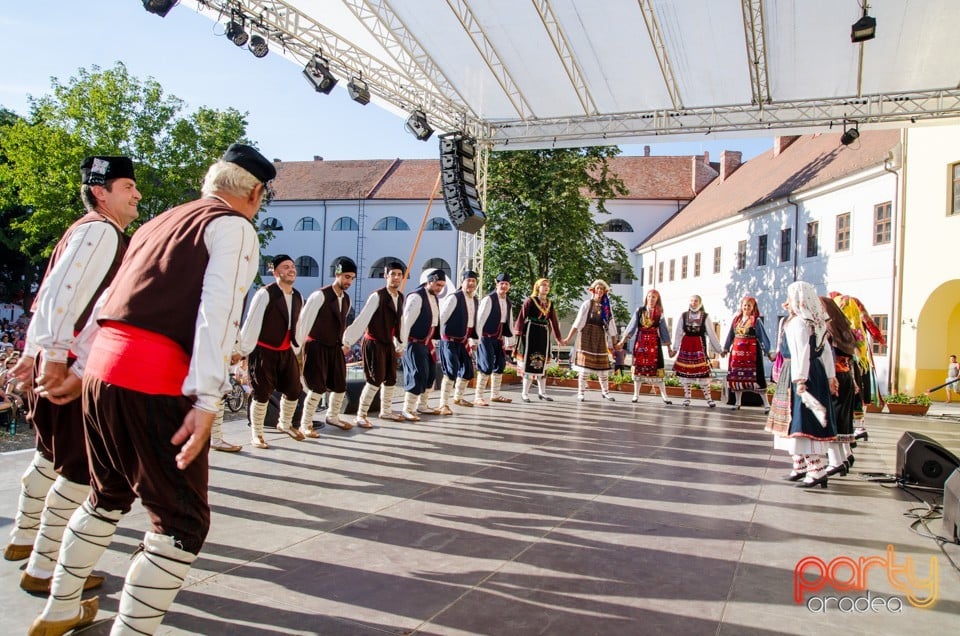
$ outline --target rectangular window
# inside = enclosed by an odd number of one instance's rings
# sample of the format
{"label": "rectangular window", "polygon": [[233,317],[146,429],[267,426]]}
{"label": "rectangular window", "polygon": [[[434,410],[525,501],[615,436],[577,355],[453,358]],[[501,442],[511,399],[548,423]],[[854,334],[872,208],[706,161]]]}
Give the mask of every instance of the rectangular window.
{"label": "rectangular window", "polygon": [[836,216],[836,252],[848,251],[850,248],[851,230],[850,225],[850,213],[843,213]]}
{"label": "rectangular window", "polygon": [[661,262],[658,265],[658,281],[659,283],[663,283],[664,279],[664,264],[665,263]]}
{"label": "rectangular window", "polygon": [[669,263],[669,280],[671,281],[675,280],[675,259],[671,259]]}
{"label": "rectangular window", "polygon": [[720,273],[721,269],[721,247],[716,247],[714,250],[713,271],[714,275]]}
{"label": "rectangular window", "polygon": [[886,244],[891,242],[892,230],[892,206],[891,202],[886,202],[875,206],[874,219],[874,245]]}
{"label": "rectangular window", "polygon": [[758,252],[757,261],[757,265],[761,267],[767,265],[767,242],[768,236],[765,234],[759,236],[757,247]]}
{"label": "rectangular window", "polygon": [[737,269],[740,270],[744,269],[746,264],[746,248],[747,240],[742,240],[738,242],[737,261]]}
{"label": "rectangular window", "polygon": [[960,214],[960,163],[951,164],[951,201],[948,207],[948,215],[955,215]]}
{"label": "rectangular window", "polygon": [[818,221],[812,221],[807,223],[806,234],[806,256],[809,258],[818,256],[818,241],[819,225]]}
{"label": "rectangular window", "polygon": [[792,253],[792,228],[781,229],[780,242],[780,263],[790,261]]}
{"label": "rectangular window", "polygon": [[[884,341],[886,341],[888,336],[888,315],[878,315],[874,314],[872,316],[883,336]],[[887,355],[887,346],[873,340],[872,345],[872,351],[874,355]]]}
{"label": "rectangular window", "polygon": [[652,285],[653,284],[654,274],[654,269],[652,265],[648,266],[648,277],[647,281],[648,285]]}
{"label": "rectangular window", "polygon": [[688,256],[683,256],[681,262],[681,278],[686,280],[688,272]]}
{"label": "rectangular window", "polygon": [[699,277],[701,272],[701,253],[697,252],[694,256],[694,277]]}

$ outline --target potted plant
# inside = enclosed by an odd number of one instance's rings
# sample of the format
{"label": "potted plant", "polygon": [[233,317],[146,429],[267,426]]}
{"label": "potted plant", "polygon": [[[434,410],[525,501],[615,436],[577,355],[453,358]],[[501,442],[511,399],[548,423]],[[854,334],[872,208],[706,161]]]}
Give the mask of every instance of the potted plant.
{"label": "potted plant", "polygon": [[618,390],[624,392],[633,392],[633,382],[632,377],[630,374],[623,372],[617,372],[610,375],[611,390]]}
{"label": "potted plant", "polygon": [[907,415],[925,415],[927,412],[931,403],[931,399],[925,395],[912,396],[905,393],[899,392],[886,397],[887,410],[890,414]]}
{"label": "potted plant", "polygon": [[675,376],[672,375],[665,377],[664,383],[667,392],[667,396],[674,397],[682,397],[684,394],[681,381]]}
{"label": "potted plant", "polygon": [[716,401],[721,399],[723,390],[723,384],[719,382],[711,382],[709,385],[709,390],[711,398]]}
{"label": "potted plant", "polygon": [[510,366],[506,366],[503,372],[502,377],[502,384],[513,384],[518,383],[520,379],[518,375],[515,367]]}

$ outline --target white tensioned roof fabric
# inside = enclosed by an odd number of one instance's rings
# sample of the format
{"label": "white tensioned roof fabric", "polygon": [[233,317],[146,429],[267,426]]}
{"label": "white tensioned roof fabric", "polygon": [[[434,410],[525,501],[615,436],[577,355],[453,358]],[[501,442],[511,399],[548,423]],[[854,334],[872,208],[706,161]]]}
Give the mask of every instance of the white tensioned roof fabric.
{"label": "white tensioned roof fabric", "polygon": [[468,132],[491,149],[520,149],[697,139],[810,133],[855,123],[862,129],[922,125],[960,117],[960,40],[954,32],[960,20],[960,3],[955,0],[869,0],[868,13],[877,21],[876,38],[860,44],[851,43],[851,26],[864,14],[861,0],[297,0],[184,0],[184,4],[225,23],[233,7],[245,16],[248,28],[268,38],[272,49],[296,63],[293,73],[318,53],[329,61],[332,73],[343,80],[362,75],[376,103],[401,115],[420,108],[436,130]]}

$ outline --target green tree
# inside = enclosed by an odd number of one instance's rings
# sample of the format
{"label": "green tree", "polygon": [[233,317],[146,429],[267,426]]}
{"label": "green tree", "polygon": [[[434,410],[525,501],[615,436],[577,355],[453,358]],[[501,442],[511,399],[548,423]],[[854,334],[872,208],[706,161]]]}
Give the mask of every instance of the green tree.
{"label": "green tree", "polygon": [[[20,305],[29,295],[33,285],[40,276],[39,266],[21,251],[22,233],[12,228],[13,224],[22,220],[29,214],[29,209],[14,202],[2,201],[0,205],[0,302],[9,302]],[[0,108],[0,131],[16,122],[18,118],[16,114],[6,109]],[[0,166],[8,162],[0,152]]]}
{"label": "green tree", "polygon": [[[608,199],[627,194],[627,189],[619,178],[609,172],[608,159],[620,153],[617,147],[588,147],[583,148],[501,152],[491,153],[487,170],[486,243],[484,258],[485,279],[490,280],[499,272],[509,272],[513,280],[513,293],[518,300],[531,293],[533,282],[539,278],[550,278],[552,295],[561,316],[579,304],[589,284],[596,278],[608,278],[613,271],[632,272],[626,252],[621,244],[607,237],[593,216],[593,204],[600,214],[609,214],[604,205]],[[615,296],[612,303],[618,323],[627,319],[629,309]]]}
{"label": "green tree", "polygon": [[131,156],[136,164],[138,190],[143,194],[139,217],[132,228],[169,208],[196,197],[206,168],[221,155],[230,143],[246,142],[246,115],[230,108],[224,111],[202,108],[184,117],[184,101],[164,94],[162,87],[153,79],[140,80],[131,76],[120,62],[107,70],[82,68],[66,84],[52,78],[52,94],[30,99],[29,115],[0,128],[0,153],[7,161],[0,165],[0,210],[13,205],[28,209],[29,213],[12,221],[10,227],[17,234],[20,250],[37,263],[48,257],[56,241],[81,213],[79,164],[89,154],[119,154]]}

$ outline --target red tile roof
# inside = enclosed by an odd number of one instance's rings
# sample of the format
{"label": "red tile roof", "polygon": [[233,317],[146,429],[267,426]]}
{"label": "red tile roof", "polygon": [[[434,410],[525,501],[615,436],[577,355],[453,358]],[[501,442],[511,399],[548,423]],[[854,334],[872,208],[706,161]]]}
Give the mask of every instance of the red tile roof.
{"label": "red tile roof", "polygon": [[[388,200],[427,200],[433,191],[439,172],[439,160],[424,159],[412,160],[355,160],[276,162],[277,176],[273,184],[276,200],[290,201],[305,200],[354,200],[360,198]],[[694,196],[694,169],[696,173],[696,186],[701,188],[717,176],[717,170],[703,162],[702,156],[615,157],[611,162],[612,171],[622,179],[630,192],[624,199],[653,199],[688,200]]]}
{"label": "red tile roof", "polygon": [[718,221],[733,217],[750,208],[795,193],[803,192],[884,162],[890,150],[900,141],[900,130],[863,131],[859,139],[850,146],[844,146],[839,143],[840,133],[801,136],[775,157],[772,149],[743,164],[722,182],[717,178],[692,201],[640,245],[646,246],[679,236]]}

